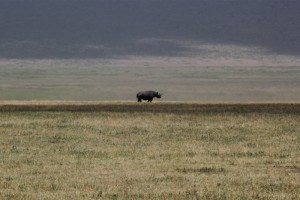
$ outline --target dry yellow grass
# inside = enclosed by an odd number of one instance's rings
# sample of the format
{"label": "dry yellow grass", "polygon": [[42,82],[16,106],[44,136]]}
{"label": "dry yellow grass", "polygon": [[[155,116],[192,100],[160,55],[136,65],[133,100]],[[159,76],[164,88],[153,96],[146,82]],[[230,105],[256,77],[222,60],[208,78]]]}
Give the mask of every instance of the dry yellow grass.
{"label": "dry yellow grass", "polygon": [[284,103],[216,103],[178,102],[147,103],[119,102],[2,102],[0,106],[0,155],[0,199],[300,199],[300,104],[296,102]]}

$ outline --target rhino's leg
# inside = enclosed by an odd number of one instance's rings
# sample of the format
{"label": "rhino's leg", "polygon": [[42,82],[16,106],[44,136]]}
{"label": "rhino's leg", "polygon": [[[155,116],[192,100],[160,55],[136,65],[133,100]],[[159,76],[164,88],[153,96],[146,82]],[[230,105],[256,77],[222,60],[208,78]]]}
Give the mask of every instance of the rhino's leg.
{"label": "rhino's leg", "polygon": [[141,100],[142,99],[138,98],[138,102],[141,102]]}
{"label": "rhino's leg", "polygon": [[149,98],[151,99],[148,99],[148,102],[152,102],[153,98]]}

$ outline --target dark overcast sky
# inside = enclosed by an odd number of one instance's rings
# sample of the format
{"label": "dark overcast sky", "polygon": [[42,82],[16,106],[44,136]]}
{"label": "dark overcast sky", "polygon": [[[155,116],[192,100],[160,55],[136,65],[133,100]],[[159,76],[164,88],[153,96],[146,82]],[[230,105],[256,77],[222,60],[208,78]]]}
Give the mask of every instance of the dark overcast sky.
{"label": "dark overcast sky", "polygon": [[187,40],[212,44],[230,44],[248,46],[262,47],[276,54],[300,55],[300,0],[295,0],[0,0],[0,58],[102,58],[129,55],[173,56],[182,55],[192,50],[175,42]]}

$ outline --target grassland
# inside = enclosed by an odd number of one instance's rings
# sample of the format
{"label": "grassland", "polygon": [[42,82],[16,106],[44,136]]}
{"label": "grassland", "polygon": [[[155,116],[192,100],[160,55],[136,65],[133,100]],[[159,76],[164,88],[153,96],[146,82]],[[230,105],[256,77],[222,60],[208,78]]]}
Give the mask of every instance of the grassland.
{"label": "grassland", "polygon": [[84,101],[91,100],[95,101],[114,100],[135,100],[137,92],[143,90],[158,90],[164,94],[163,101],[250,101],[300,101],[300,59],[277,57],[270,59],[262,58],[247,60],[238,58],[232,59],[226,59],[221,56],[211,58],[167,58],[153,58],[99,59],[59,59],[37,60],[33,59],[21,60],[0,59],[0,100],[75,100]]}
{"label": "grassland", "polygon": [[3,101],[0,105],[0,199],[221,199],[300,199],[300,103],[223,103],[175,102],[146,103],[120,102],[19,102]]}

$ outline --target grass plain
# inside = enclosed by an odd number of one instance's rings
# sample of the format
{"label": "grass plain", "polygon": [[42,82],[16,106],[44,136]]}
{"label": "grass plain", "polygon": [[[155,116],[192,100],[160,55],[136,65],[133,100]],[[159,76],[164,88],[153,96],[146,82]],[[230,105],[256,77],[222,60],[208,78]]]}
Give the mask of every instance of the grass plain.
{"label": "grass plain", "polygon": [[189,102],[156,102],[152,103],[118,102],[70,102],[34,101],[30,102],[2,101],[0,107],[0,199],[220,199],[300,199],[300,103],[211,103]]}
{"label": "grass plain", "polygon": [[240,58],[230,59],[224,58],[220,55],[209,59],[205,58],[180,58],[156,58],[96,59],[49,59],[39,60],[29,59],[25,60],[19,59],[0,59],[0,100],[77,100],[81,101],[128,100],[135,100],[136,92],[144,90],[158,90],[164,94],[163,100],[168,101],[271,101],[300,101],[300,59],[292,58],[283,58],[279,56],[274,58],[263,58],[248,59]]}

